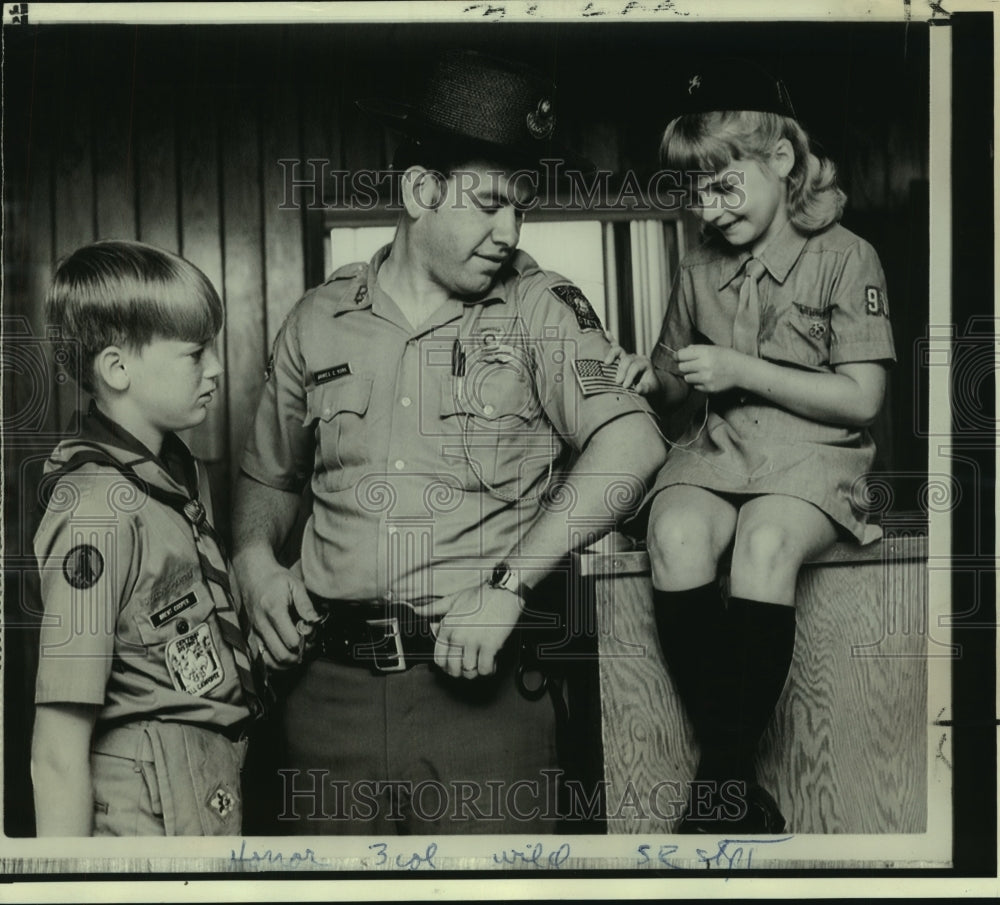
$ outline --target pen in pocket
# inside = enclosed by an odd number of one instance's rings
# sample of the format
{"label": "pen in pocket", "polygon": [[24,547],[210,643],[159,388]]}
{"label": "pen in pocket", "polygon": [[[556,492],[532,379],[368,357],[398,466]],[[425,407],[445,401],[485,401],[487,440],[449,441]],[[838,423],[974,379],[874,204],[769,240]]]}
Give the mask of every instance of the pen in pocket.
{"label": "pen in pocket", "polygon": [[466,364],[466,355],[463,349],[460,339],[456,337],[452,349],[452,358],[451,362],[452,368],[452,376],[459,377],[465,376]]}

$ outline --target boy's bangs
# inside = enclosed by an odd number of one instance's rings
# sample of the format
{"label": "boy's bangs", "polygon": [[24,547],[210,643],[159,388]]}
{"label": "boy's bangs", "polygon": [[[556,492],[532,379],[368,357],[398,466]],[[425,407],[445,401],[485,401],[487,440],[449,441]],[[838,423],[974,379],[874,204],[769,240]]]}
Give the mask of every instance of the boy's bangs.
{"label": "boy's bangs", "polygon": [[221,329],[223,319],[222,304],[214,288],[198,274],[183,269],[164,280],[151,280],[138,287],[131,306],[139,333],[200,344],[211,341]]}

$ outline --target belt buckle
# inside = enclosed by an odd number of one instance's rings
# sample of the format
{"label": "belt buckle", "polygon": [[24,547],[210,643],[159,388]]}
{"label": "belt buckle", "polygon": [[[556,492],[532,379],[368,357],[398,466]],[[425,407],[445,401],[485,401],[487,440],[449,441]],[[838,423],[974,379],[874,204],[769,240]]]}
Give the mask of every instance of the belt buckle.
{"label": "belt buckle", "polygon": [[[392,638],[395,649],[395,665],[385,665],[384,660],[380,658],[380,654],[373,644],[373,667],[379,672],[386,673],[406,671],[408,667],[406,661],[401,636],[399,619],[396,615],[392,617],[371,619],[365,620],[366,624],[371,628],[380,627],[384,629],[383,641]],[[391,654],[384,659],[392,659]]]}

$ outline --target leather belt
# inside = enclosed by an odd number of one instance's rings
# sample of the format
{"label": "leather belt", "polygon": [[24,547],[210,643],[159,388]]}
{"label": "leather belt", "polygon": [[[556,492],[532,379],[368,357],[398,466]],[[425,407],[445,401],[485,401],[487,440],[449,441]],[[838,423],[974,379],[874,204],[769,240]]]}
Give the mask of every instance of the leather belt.
{"label": "leather belt", "polygon": [[343,600],[324,598],[310,593],[311,598],[323,617],[310,639],[313,643],[314,656],[346,664],[369,668],[374,674],[385,674],[405,671],[420,663],[432,663],[436,637],[433,631],[431,620],[419,614],[412,604],[404,602]]}
{"label": "leather belt", "polygon": [[[421,663],[432,663],[436,639],[431,620],[421,615],[411,603],[382,600],[342,600],[327,598],[309,592],[310,597],[323,618],[309,637],[312,644],[312,656],[344,664],[367,668],[377,675],[404,672]],[[529,701],[539,700],[549,692],[549,678],[535,661],[526,633],[515,630],[519,650],[515,681],[518,690]],[[526,676],[536,671],[539,675],[529,682]],[[426,598],[418,602],[423,603],[436,598]]]}

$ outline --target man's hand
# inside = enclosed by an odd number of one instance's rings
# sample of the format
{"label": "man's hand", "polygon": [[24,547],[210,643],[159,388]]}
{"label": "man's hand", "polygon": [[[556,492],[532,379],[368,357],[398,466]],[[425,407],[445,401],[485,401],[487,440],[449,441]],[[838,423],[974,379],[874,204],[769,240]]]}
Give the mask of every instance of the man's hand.
{"label": "man's hand", "polygon": [[711,394],[724,392],[731,389],[743,386],[743,365],[749,360],[748,356],[729,348],[711,345],[689,345],[679,350],[676,354],[678,369],[684,376],[684,381],[698,391]]}
{"label": "man's hand", "polygon": [[616,376],[617,383],[626,388],[631,388],[643,395],[650,395],[660,389],[660,385],[651,361],[648,357],[626,352],[615,342],[603,362],[606,365],[617,362],[618,366]]}
{"label": "man's hand", "polygon": [[304,646],[302,642],[303,635],[295,626],[300,620],[310,624],[319,622],[320,618],[310,600],[302,580],[289,570],[277,566],[268,573],[255,575],[241,583],[250,606],[255,632],[263,643],[262,653],[265,664],[272,669],[288,669],[300,663]]}
{"label": "man's hand", "polygon": [[496,658],[515,627],[521,613],[523,602],[515,592],[483,585],[438,599],[420,608],[420,612],[430,618],[443,615],[437,633],[434,655],[435,663],[451,677],[468,679],[494,674],[496,667]]}

